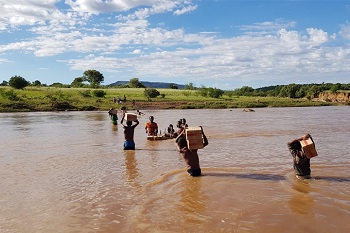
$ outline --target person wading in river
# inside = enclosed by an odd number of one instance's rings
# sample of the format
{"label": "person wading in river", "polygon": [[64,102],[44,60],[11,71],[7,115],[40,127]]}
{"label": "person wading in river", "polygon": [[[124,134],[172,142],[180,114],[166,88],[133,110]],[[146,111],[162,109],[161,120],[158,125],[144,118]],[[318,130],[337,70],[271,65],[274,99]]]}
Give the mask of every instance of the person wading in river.
{"label": "person wading in river", "polygon": [[[183,130],[177,137],[175,141],[176,141],[176,146],[179,152],[182,154],[185,161],[189,168],[187,171],[191,176],[201,176],[201,171],[199,161],[198,153],[198,149],[195,149],[191,150],[188,148],[187,141],[185,137],[185,130]],[[202,127],[200,128],[202,129],[203,147],[204,147],[208,145],[208,141],[206,135],[205,135]]]}
{"label": "person wading in river", "polygon": [[297,178],[311,179],[310,159],[307,158],[304,151],[303,152],[302,147],[300,141],[309,139],[310,138],[314,144],[314,142],[310,134],[307,134],[299,138],[293,140],[287,143],[288,147],[289,150],[293,158],[293,165]]}
{"label": "person wading in river", "polygon": [[154,118],[155,117],[151,116],[149,118],[150,121],[146,123],[145,128],[146,132],[148,135],[149,136],[157,136],[158,132],[158,126],[156,122],[154,122]]}
{"label": "person wading in river", "polygon": [[124,130],[124,135],[125,139],[124,146],[124,150],[135,150],[134,134],[134,130],[135,128],[139,123],[138,119],[137,121],[136,119],[136,124],[134,124],[133,126],[132,121],[127,121],[126,125],[125,125],[122,123]]}

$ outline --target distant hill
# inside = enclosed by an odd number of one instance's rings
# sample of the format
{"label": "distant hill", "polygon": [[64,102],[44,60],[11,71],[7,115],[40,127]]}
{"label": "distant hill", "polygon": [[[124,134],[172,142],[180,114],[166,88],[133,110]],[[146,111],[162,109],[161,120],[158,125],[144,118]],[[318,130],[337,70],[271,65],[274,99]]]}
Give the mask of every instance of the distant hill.
{"label": "distant hill", "polygon": [[[185,85],[178,84],[174,83],[156,82],[140,81],[143,85],[149,88],[169,88],[169,85],[172,84],[178,87],[178,89],[184,89],[185,87]],[[129,81],[119,81],[109,84],[109,86],[118,86],[125,85],[129,83]]]}

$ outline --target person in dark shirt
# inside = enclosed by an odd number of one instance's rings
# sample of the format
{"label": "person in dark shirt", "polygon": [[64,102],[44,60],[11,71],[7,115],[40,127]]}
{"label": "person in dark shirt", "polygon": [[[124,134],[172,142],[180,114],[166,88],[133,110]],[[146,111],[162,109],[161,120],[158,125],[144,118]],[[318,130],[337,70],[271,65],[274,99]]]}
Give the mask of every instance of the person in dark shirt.
{"label": "person in dark shirt", "polygon": [[302,148],[300,141],[305,140],[309,138],[314,142],[310,134],[307,134],[299,138],[293,140],[287,143],[288,147],[289,150],[293,158],[293,165],[297,178],[311,179],[310,159],[307,158]]}

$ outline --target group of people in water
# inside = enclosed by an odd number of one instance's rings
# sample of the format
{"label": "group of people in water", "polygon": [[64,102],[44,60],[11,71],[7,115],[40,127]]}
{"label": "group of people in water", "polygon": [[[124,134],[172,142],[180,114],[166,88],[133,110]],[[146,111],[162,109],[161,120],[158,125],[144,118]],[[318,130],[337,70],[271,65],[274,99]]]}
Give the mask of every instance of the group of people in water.
{"label": "group of people in water", "polygon": [[[171,123],[162,136],[175,139],[175,144],[178,151],[183,157],[188,167],[187,172],[192,176],[201,176],[201,171],[198,154],[198,149],[189,150],[186,138],[186,129],[188,126],[184,117],[177,122],[177,129],[176,131]],[[310,134],[306,134],[303,136],[287,143],[288,148],[293,158],[293,165],[297,178],[309,179],[311,178],[310,159],[306,155],[301,145],[300,141],[310,139],[314,142]],[[121,124],[124,130],[124,150],[135,150],[134,134],[134,130],[139,124],[139,120],[131,121],[127,121],[124,125],[124,117],[127,109],[123,106],[120,111],[122,115]],[[157,136],[159,132],[158,125],[154,120],[154,116],[149,116],[149,121],[145,125],[145,129],[147,136]],[[118,121],[117,112],[112,109],[108,112],[114,125]],[[208,146],[208,140],[204,132],[202,126],[201,128],[203,143],[203,147]],[[136,115],[146,115],[137,110]]]}

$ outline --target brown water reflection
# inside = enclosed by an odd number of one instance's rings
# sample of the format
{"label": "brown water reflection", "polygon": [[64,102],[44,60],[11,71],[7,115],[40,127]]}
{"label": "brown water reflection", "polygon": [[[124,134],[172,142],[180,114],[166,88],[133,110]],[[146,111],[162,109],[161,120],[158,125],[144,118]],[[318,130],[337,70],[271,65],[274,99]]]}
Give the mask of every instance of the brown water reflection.
{"label": "brown water reflection", "polygon": [[[348,139],[350,130],[349,107],[317,107],[313,108],[274,108],[258,109],[254,112],[243,112],[239,109],[225,110],[168,110],[144,111],[147,115],[140,118],[140,124],[135,130],[136,151],[123,151],[123,130],[121,126],[112,126],[106,112],[22,113],[0,113],[0,180],[0,232],[272,232],[350,232],[350,177],[349,172],[350,160]],[[199,153],[203,176],[196,178],[188,176],[183,158],[176,151],[173,140],[157,141],[147,141],[144,126],[151,113],[162,130],[171,123],[175,125],[178,119],[185,117],[189,125],[202,125],[209,139],[209,145]],[[286,142],[308,132],[313,135],[319,155],[311,160],[312,180],[295,179],[292,167],[292,159],[286,147]]]}

